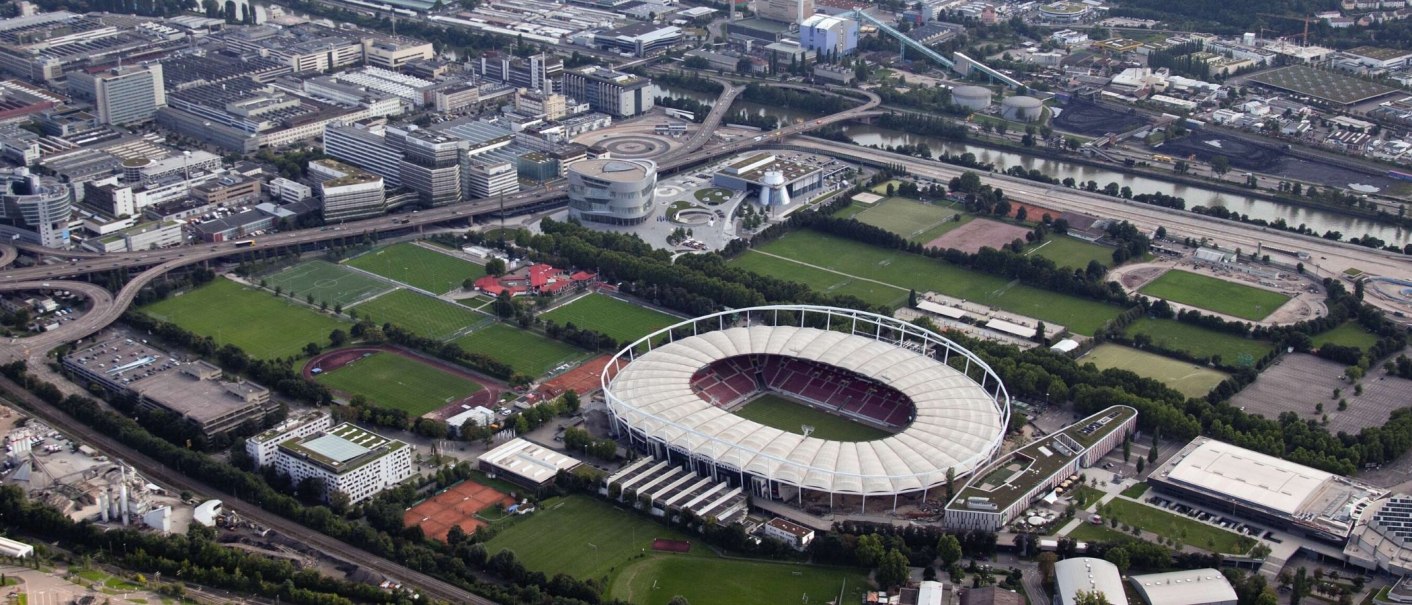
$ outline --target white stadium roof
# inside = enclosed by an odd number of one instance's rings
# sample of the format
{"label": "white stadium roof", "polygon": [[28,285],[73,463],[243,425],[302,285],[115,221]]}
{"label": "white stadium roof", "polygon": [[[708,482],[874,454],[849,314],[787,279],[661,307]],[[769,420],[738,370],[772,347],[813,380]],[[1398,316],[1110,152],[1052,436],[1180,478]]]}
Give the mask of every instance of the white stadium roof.
{"label": "white stadium roof", "polygon": [[1334,477],[1329,473],[1215,440],[1207,440],[1191,450],[1179,461],[1174,464],[1167,477],[1172,480],[1292,516],[1300,510],[1301,506]]}
{"label": "white stadium roof", "polygon": [[[942,485],[950,468],[960,477],[988,461],[997,449],[1004,430],[1006,408],[982,386],[938,360],[887,341],[875,340],[871,324],[866,335],[802,327],[757,325],[708,332],[659,346],[624,365],[607,386],[608,401],[616,416],[631,427],[699,458],[803,488],[842,494],[890,495]],[[769,427],[720,409],[693,392],[690,382],[695,372],[720,359],[753,354],[782,355],[815,361],[847,370],[896,388],[916,405],[915,419],[903,431],[879,440],[859,442],[827,441]],[[951,347],[949,355],[970,355],[947,341],[931,334],[932,344]],[[851,311],[835,310],[822,312],[866,315]],[[997,391],[993,374],[986,384]],[[882,322],[894,321],[875,315]]]}

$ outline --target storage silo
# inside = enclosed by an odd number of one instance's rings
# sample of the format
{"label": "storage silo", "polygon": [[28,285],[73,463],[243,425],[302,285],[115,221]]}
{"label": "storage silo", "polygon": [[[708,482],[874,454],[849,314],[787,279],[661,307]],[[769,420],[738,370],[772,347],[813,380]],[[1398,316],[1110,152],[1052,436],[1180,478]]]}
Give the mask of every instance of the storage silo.
{"label": "storage silo", "polygon": [[1042,114],[1043,104],[1039,99],[1028,96],[1014,96],[1006,98],[1002,101],[1001,114],[1005,119],[1028,122],[1038,120]]}
{"label": "storage silo", "polygon": [[991,104],[993,96],[991,90],[980,86],[967,85],[958,87],[952,90],[952,101],[957,105],[972,111],[980,111],[986,109]]}

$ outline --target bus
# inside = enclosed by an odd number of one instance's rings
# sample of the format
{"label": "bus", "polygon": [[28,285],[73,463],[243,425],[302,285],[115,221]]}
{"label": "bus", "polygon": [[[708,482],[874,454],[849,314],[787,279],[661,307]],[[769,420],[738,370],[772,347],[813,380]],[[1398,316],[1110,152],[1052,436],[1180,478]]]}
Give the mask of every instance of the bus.
{"label": "bus", "polygon": [[251,247],[255,244],[255,240],[251,239],[252,240],[245,240],[234,242],[234,248],[244,248]]}

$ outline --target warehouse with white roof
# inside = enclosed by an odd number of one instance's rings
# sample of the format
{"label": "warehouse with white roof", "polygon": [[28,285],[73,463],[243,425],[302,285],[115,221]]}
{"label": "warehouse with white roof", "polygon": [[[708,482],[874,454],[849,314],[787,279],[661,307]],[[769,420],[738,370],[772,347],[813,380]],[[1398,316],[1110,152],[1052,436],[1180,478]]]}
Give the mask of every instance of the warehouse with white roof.
{"label": "warehouse with white roof", "polygon": [[520,438],[514,438],[478,457],[479,469],[531,489],[540,489],[552,485],[559,471],[568,471],[580,465],[581,461],[548,448]]}
{"label": "warehouse with white roof", "polygon": [[1102,559],[1079,557],[1059,561],[1054,564],[1055,590],[1053,605],[1075,605],[1078,592],[1099,592],[1111,605],[1126,605],[1127,600],[1120,572],[1114,564]]}
{"label": "warehouse with white roof", "polygon": [[1146,605],[1236,605],[1237,599],[1236,592],[1227,579],[1220,571],[1212,568],[1195,569],[1135,576],[1129,577],[1129,582]]}

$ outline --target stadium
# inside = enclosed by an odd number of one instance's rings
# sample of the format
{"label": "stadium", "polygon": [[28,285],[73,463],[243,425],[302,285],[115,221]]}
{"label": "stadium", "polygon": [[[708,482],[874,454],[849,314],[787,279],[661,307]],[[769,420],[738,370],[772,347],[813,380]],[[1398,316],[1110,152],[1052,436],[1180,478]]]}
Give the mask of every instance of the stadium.
{"label": "stadium", "polygon": [[[627,437],[634,448],[687,467],[704,476],[738,486],[757,497],[791,502],[807,509],[867,509],[868,499],[885,499],[895,512],[900,502],[915,504],[932,490],[987,464],[998,452],[1009,417],[1009,397],[999,378],[981,358],[935,333],[892,318],[854,310],[818,306],[780,305],[725,311],[678,323],[642,338],[612,357],[601,376],[604,396],[619,435]],[[828,440],[813,436],[815,426],[746,418],[753,404],[770,398],[788,400],[822,423],[842,418],[874,430],[873,438]]]}

